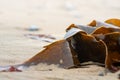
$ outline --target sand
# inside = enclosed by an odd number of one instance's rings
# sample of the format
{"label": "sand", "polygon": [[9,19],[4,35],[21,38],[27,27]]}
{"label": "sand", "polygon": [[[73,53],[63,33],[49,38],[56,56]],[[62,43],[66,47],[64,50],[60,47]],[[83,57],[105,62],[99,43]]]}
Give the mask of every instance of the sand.
{"label": "sand", "polygon": [[[87,24],[93,20],[95,19],[101,21],[103,21],[110,18],[120,18],[120,4],[119,6],[120,1],[118,0],[28,0],[0,0],[0,66],[12,65],[16,64],[20,64],[27,60],[37,53],[42,50],[45,45],[49,44],[49,43],[38,40],[31,39],[23,35],[28,34],[49,34],[57,38],[57,40],[64,38],[65,30],[70,24],[74,23],[77,24]],[[0,79],[3,80],[16,80],[14,79],[21,80],[118,80],[117,77],[118,72],[114,74],[110,73],[109,73],[105,76],[99,76],[100,73],[104,71],[104,68],[93,65],[88,68],[84,68],[72,69],[68,70],[59,68],[55,65],[51,65],[39,64],[39,65],[31,67],[22,72],[15,72],[11,73],[7,72],[0,72]],[[37,31],[32,31],[26,30],[32,25],[35,25],[41,30]]]}

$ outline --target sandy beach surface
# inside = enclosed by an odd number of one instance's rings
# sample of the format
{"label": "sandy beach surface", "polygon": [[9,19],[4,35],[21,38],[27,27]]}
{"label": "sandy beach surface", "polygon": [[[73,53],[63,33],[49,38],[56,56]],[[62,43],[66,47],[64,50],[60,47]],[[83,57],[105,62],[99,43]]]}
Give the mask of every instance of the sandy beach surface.
{"label": "sandy beach surface", "polygon": [[[71,24],[73,23],[78,24],[83,24],[85,25],[95,19],[101,21],[112,18],[120,18],[120,0],[0,0],[0,66],[5,66],[9,65],[20,64],[27,60],[36,54],[44,48],[42,47],[50,43],[42,41],[41,40],[31,39],[25,36],[27,34],[44,34],[48,35],[48,34],[53,36],[57,39],[55,40],[63,39],[65,33],[65,29]],[[100,75],[104,70],[104,68],[97,66],[93,65],[89,66],[89,68],[66,69],[61,69],[54,65],[39,64],[39,65],[31,67],[22,72],[11,72],[13,73],[7,72],[0,72],[0,80],[119,80],[118,77],[119,72],[113,74],[109,73],[105,76],[100,76]],[[39,28],[39,30],[37,31],[32,31],[28,30],[31,26],[35,26]]]}

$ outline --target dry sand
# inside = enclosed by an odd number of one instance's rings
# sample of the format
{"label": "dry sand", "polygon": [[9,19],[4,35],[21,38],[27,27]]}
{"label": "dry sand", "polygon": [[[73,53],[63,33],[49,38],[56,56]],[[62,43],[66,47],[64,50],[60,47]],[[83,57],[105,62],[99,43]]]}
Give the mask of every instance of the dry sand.
{"label": "dry sand", "polygon": [[[65,33],[65,28],[71,24],[71,23],[80,24],[87,24],[94,19],[98,20],[103,21],[110,18],[120,18],[120,4],[119,6],[120,1],[118,0],[0,0],[0,66],[19,64],[25,61],[31,57],[36,54],[41,50],[43,46],[48,44],[48,43],[37,40],[30,39],[24,36],[25,34],[36,33],[46,34],[50,34],[54,36],[58,39],[62,39]],[[100,67],[96,66],[90,66],[89,68],[85,68],[73,69],[69,70],[61,69],[53,65],[47,66],[49,65],[41,64],[40,65],[34,66],[22,72],[15,72],[11,73],[7,72],[0,72],[0,80],[117,80],[117,74],[119,73],[113,74],[110,73],[106,76],[98,76],[98,74],[105,70],[104,69]],[[41,29],[38,31],[33,32],[25,30],[27,28],[32,25],[36,25]]]}

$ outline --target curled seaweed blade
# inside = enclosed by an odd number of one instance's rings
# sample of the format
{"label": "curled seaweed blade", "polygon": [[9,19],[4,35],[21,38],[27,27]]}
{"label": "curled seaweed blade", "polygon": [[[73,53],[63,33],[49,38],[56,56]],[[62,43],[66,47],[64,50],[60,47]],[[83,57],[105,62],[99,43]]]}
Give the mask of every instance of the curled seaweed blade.
{"label": "curled seaweed blade", "polygon": [[[105,64],[106,68],[110,70],[111,72],[115,72],[119,70],[120,68],[119,69],[120,65],[120,33],[118,32],[111,32],[113,33],[108,33],[103,35],[97,34],[99,35],[93,35],[98,39],[100,39],[104,41],[107,46],[108,50],[108,54],[106,55],[106,59]],[[104,38],[100,37],[103,36],[104,36]]]}
{"label": "curled seaweed blade", "polygon": [[119,26],[120,28],[120,19],[112,18],[114,19],[109,19],[105,21],[106,23],[111,24],[117,26]]}
{"label": "curled seaweed blade", "polygon": [[65,34],[64,39],[66,39],[70,37],[71,37],[79,32],[81,32],[86,33],[84,31],[77,28],[72,28]]}
{"label": "curled seaweed blade", "polygon": [[87,25],[89,26],[96,27],[96,23],[97,24],[95,20],[94,20]]}
{"label": "curled seaweed blade", "polygon": [[88,23],[89,26],[96,27],[102,27],[103,26],[107,28],[120,28],[118,26],[104,22],[99,21],[95,20],[93,20],[89,25]]}
{"label": "curled seaweed blade", "polygon": [[24,65],[28,66],[32,65],[36,65],[40,63],[45,63],[49,65],[51,64],[55,64],[58,65],[63,68],[68,68],[75,65],[74,62],[72,54],[68,43],[66,40],[59,40],[61,41],[57,41],[45,47],[45,49],[34,56],[24,63]]}
{"label": "curled seaweed blade", "polygon": [[[101,41],[95,40],[97,39],[93,36],[81,31],[78,32],[70,37],[69,37],[66,39],[69,43],[75,52],[76,52],[80,63],[91,61],[100,63],[104,64],[107,50],[106,47],[106,46],[103,41],[99,40]],[[70,29],[68,32],[71,31]]]}
{"label": "curled seaweed blade", "polygon": [[101,27],[97,28],[97,29],[93,31],[94,32],[90,34],[105,34],[115,32],[120,32],[120,28],[110,28],[104,27]]}
{"label": "curled seaweed blade", "polygon": [[80,25],[71,24],[66,30],[67,33],[70,29],[75,28],[77,28],[89,34],[93,32],[96,28],[97,27],[86,26],[88,25],[82,25],[78,24]]}

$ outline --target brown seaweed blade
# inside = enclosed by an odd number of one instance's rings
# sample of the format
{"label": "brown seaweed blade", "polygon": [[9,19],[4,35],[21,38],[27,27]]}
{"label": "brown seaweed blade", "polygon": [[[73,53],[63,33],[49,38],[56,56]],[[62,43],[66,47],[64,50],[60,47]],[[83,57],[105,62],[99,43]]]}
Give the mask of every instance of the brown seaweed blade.
{"label": "brown seaweed blade", "polygon": [[[67,33],[68,33],[72,33],[68,35],[68,34],[65,35],[65,38],[73,48],[73,50],[77,53],[78,57],[78,58],[80,62],[81,63],[85,62],[90,61],[96,62],[104,64],[105,63],[105,59],[107,52],[107,48],[103,41],[99,41],[95,39],[92,35],[88,35],[87,33],[83,31],[78,29],[79,28],[69,28]],[[73,36],[68,36],[71,35]]]}
{"label": "brown seaweed blade", "polygon": [[41,63],[45,63],[49,65],[52,64],[60,65],[59,66],[64,68],[68,68],[75,65],[74,62],[75,59],[76,61],[75,57],[74,60],[70,49],[69,46],[68,42],[65,40],[59,40],[61,41],[57,41],[45,47],[45,49],[41,52],[40,52],[24,63],[24,65],[28,66],[33,65],[34,65]]}
{"label": "brown seaweed blade", "polygon": [[104,27],[100,27],[98,28],[94,31],[92,31],[94,32],[90,34],[105,34],[115,32],[120,32],[120,28],[110,28]]}
{"label": "brown seaweed blade", "polygon": [[119,26],[120,28],[120,19],[112,18],[114,19],[109,19],[104,22],[117,26]]}
{"label": "brown seaweed blade", "polygon": [[[98,39],[102,39],[106,44],[108,48],[108,54],[106,56],[106,64],[105,62],[106,68],[107,68],[111,71],[114,72],[118,71],[119,68],[117,67],[120,66],[120,33],[118,32],[114,32],[112,33],[104,34],[104,38],[101,38],[101,35],[93,35]],[[118,65],[113,65],[116,64]]]}
{"label": "brown seaweed blade", "polygon": [[92,22],[88,24],[88,26],[95,27],[102,27],[103,26],[107,28],[120,28],[118,26],[104,22],[96,21],[98,20],[93,20]]}
{"label": "brown seaweed blade", "polygon": [[[118,66],[119,66],[120,66],[120,62],[119,64],[120,58],[120,49],[119,51],[120,47],[120,29],[118,28],[114,28],[100,27],[101,28],[97,28],[92,34],[97,40],[103,40],[107,46],[108,50],[108,54],[106,55],[106,59],[105,64],[106,68],[113,72],[119,71],[117,70],[120,68],[117,67]],[[116,65],[113,64],[118,64]]]}
{"label": "brown seaweed blade", "polygon": [[92,27],[84,25],[79,25],[71,24],[66,30],[66,32],[72,28],[77,28],[82,30],[89,34],[93,32],[96,28],[97,27]]}
{"label": "brown seaweed blade", "polygon": [[96,20],[94,20],[87,25],[89,26],[96,27],[97,24]]}

